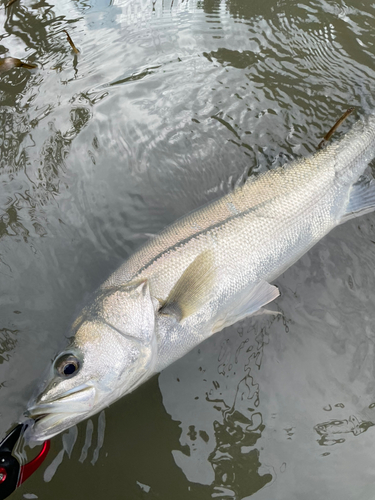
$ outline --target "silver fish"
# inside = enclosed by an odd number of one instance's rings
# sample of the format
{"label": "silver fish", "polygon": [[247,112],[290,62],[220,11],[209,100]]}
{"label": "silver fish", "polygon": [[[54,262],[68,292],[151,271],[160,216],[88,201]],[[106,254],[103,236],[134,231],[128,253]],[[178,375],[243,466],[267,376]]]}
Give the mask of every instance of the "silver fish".
{"label": "silver fish", "polygon": [[182,356],[212,334],[256,312],[279,295],[278,287],[269,284],[297,260],[334,227],[350,219],[375,209],[375,182],[360,178],[368,164],[375,155],[375,114],[355,124],[352,130],[339,141],[309,157],[253,177],[233,192],[180,219],[148,242],[129,258],[99,289],[72,326],[73,342],[53,360],[44,388],[28,409],[27,415],[36,420],[30,431],[32,440],[43,441],[94,414],[129,392]]}

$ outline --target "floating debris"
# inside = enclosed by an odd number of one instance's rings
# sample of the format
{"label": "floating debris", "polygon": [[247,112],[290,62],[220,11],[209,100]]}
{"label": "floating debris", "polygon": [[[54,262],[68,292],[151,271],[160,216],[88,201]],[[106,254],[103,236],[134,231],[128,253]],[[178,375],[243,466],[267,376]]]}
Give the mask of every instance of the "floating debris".
{"label": "floating debris", "polygon": [[[65,32],[67,36],[67,39],[74,53],[77,54],[81,52],[76,48],[76,47],[73,41],[67,31],[64,28],[63,32]],[[12,0],[14,1],[16,0]]]}
{"label": "floating debris", "polygon": [[7,8],[13,4],[13,3],[17,1],[18,0],[9,0],[7,4],[6,3],[5,8]]}
{"label": "floating debris", "polygon": [[26,63],[22,61],[19,59],[11,57],[7,57],[5,58],[1,58],[0,61],[0,72],[4,72],[9,70],[13,68],[14,67],[23,67],[29,69],[33,69],[37,67],[37,65],[32,63]]}
{"label": "floating debris", "polygon": [[317,149],[321,149],[325,147],[326,143],[337,129],[349,115],[353,112],[355,108],[351,107],[340,117],[334,125],[324,137],[322,141],[319,144]]}

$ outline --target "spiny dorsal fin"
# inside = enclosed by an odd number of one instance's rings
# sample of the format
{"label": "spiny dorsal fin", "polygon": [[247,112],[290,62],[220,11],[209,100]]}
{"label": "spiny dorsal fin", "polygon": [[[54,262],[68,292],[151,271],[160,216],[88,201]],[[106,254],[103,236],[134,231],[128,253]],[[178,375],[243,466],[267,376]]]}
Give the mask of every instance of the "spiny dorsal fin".
{"label": "spiny dorsal fin", "polygon": [[216,273],[216,269],[213,263],[212,251],[206,250],[196,257],[194,261],[189,265],[174,286],[163,305],[159,310],[160,314],[175,316],[177,321],[181,321],[197,311],[203,305],[209,300],[210,290],[211,292]]}

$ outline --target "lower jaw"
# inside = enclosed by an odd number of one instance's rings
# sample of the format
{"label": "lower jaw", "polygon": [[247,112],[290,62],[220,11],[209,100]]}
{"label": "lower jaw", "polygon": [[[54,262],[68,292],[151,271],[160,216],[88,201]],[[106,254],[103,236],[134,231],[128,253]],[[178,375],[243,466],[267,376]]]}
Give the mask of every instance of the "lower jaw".
{"label": "lower jaw", "polygon": [[68,422],[65,414],[43,414],[35,417],[34,424],[32,425],[26,430],[25,435],[26,440],[30,442],[41,443],[66,430],[77,423],[78,419],[72,419]]}

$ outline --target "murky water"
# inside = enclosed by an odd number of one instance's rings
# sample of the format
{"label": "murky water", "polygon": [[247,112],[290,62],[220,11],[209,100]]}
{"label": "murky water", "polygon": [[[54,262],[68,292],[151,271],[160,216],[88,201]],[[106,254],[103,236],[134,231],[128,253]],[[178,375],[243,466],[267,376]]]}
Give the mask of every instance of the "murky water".
{"label": "murky water", "polygon": [[[0,75],[0,438],[17,421],[51,357],[66,342],[65,332],[86,294],[92,291],[148,237],[190,210],[226,192],[245,177],[315,150],[317,144],[339,115],[351,105],[365,111],[374,109],[375,4],[362,0],[293,2],[289,0],[188,0],[72,0],[53,3],[20,0],[7,9],[0,8],[0,54],[37,62],[38,69],[15,68]],[[276,303],[283,316],[258,316],[224,330],[106,411],[55,439],[45,465],[14,494],[14,498],[237,499],[284,500],[317,498],[371,500],[375,497],[375,346],[374,307],[375,217],[372,213],[337,228],[276,281],[282,294]],[[62,30],[67,29],[81,52],[75,57]],[[355,118],[351,117],[340,130],[345,132]]]}

